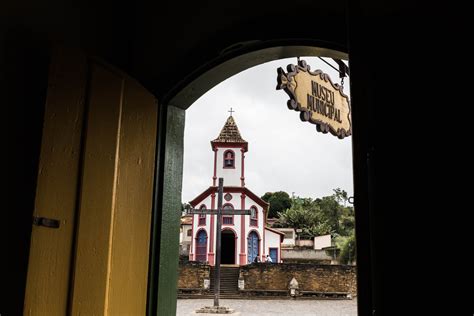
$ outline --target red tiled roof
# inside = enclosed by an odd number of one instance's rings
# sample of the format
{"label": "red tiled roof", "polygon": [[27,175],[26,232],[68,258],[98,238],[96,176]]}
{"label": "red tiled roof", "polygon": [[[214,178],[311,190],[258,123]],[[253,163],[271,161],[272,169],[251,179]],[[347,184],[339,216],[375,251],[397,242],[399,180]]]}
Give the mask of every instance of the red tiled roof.
{"label": "red tiled roof", "polygon": [[190,215],[186,215],[181,217],[181,224],[184,225],[191,225],[192,223],[192,216]]}

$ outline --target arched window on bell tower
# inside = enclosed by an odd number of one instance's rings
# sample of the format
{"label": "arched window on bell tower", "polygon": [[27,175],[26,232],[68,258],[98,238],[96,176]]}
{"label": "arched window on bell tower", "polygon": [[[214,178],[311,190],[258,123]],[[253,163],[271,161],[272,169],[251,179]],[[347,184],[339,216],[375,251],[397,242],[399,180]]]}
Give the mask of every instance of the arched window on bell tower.
{"label": "arched window on bell tower", "polygon": [[224,185],[226,186],[245,187],[245,171],[244,164],[245,154],[248,150],[248,142],[243,139],[242,138],[233,117],[229,116],[218,137],[211,141],[211,146],[214,153],[214,173],[212,179],[212,185],[217,187],[217,179],[221,177],[224,178]]}
{"label": "arched window on bell tower", "polygon": [[235,153],[231,150],[226,150],[223,155],[224,161],[223,167],[226,168],[235,168]]}

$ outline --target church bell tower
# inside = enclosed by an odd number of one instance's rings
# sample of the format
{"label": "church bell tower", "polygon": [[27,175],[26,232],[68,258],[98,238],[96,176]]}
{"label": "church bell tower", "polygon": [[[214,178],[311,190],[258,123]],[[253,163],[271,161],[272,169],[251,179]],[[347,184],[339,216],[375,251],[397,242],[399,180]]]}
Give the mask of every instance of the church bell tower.
{"label": "church bell tower", "polygon": [[241,136],[232,114],[228,118],[218,137],[211,141],[211,146],[214,153],[214,169],[212,181],[213,186],[217,186],[217,179],[220,177],[224,177],[224,186],[245,187],[245,166],[244,162],[245,158],[245,154],[248,150],[248,143]]}

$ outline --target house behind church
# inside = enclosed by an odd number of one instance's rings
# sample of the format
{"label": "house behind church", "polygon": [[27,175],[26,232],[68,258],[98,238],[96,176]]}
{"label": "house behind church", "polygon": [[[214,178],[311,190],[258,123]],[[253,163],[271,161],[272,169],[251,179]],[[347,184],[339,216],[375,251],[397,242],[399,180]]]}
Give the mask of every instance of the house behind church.
{"label": "house behind church", "polygon": [[192,235],[192,215],[185,215],[181,217],[180,232],[180,246],[179,253],[180,257],[183,256],[189,256],[190,249],[191,245]]}

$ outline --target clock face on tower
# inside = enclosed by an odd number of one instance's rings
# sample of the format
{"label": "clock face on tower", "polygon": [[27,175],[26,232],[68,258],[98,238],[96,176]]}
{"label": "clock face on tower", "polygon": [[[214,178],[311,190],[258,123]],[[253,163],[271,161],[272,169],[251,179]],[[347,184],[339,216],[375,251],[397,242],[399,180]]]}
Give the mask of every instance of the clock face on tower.
{"label": "clock face on tower", "polygon": [[232,199],[232,195],[230,193],[226,193],[224,197],[224,198],[226,201],[230,201]]}

